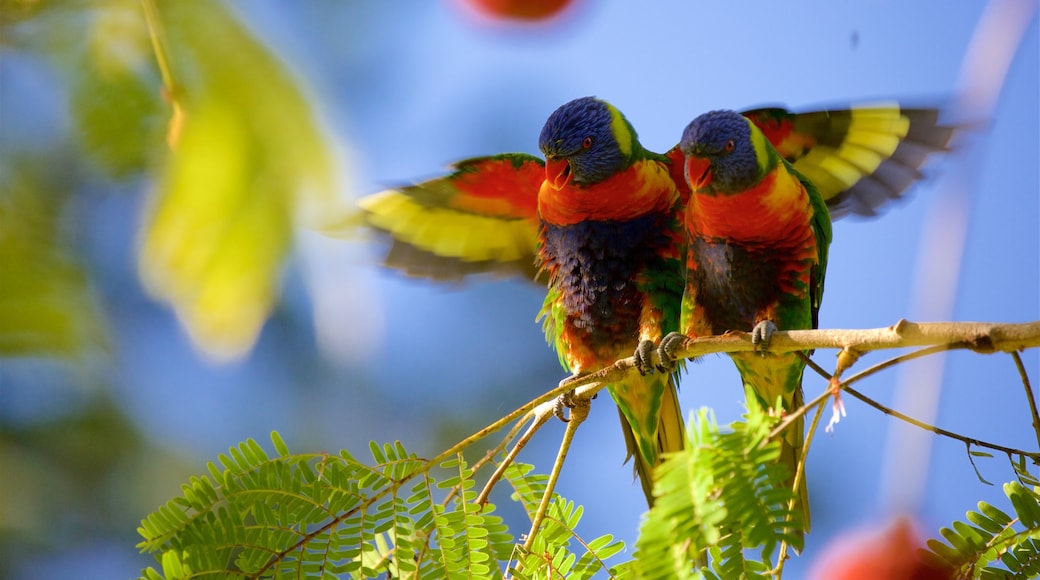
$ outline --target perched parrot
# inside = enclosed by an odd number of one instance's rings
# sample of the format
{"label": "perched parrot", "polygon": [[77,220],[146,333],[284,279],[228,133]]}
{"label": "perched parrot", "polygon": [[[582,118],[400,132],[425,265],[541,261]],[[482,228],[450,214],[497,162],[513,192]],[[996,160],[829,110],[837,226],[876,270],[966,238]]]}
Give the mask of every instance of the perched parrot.
{"label": "perched parrot", "polygon": [[[774,330],[816,329],[832,232],[830,212],[817,187],[784,159],[770,143],[761,129],[746,117],[734,111],[715,111],[699,116],[686,127],[679,145],[685,156],[685,177],[692,192],[683,217],[688,246],[686,285],[682,301],[680,332],[668,336],[660,347],[663,361],[669,361],[673,348],[686,338],[721,334],[731,331],[752,332],[752,341],[766,349]],[[802,377],[806,362],[795,353],[744,352],[730,354],[742,377],[747,398],[755,397],[762,408],[774,408],[779,400],[784,412],[802,406]],[[799,419],[783,435],[779,460],[790,468],[791,484],[803,449],[804,425]],[[806,529],[810,523],[806,480],[802,477],[797,491]]]}
{"label": "perched parrot", "polygon": [[[632,127],[616,109],[603,101],[584,97],[561,106],[544,125],[539,144],[546,161],[527,154],[503,154],[460,161],[447,176],[365,197],[359,202],[371,227],[389,234],[394,240],[385,263],[413,275],[448,281],[487,271],[521,276],[550,285],[542,312],[549,341],[555,345],[565,367],[574,373],[594,370],[632,353],[632,348],[677,329],[685,266],[684,233],[674,235],[690,193],[683,176],[684,158],[678,144],[662,156],[641,148]],[[845,109],[794,114],[780,108],[755,109],[742,114],[759,127],[783,157],[816,181],[834,216],[850,213],[870,215],[921,177],[918,169],[930,153],[946,148],[954,129],[940,124],[937,108],[907,109],[891,103]],[[684,437],[673,377],[645,376],[609,388],[619,407],[627,446],[648,499],[652,502],[650,469],[663,452],[680,449]]]}
{"label": "perched parrot", "polygon": [[[554,345],[565,368],[576,375],[595,371],[631,354],[635,346],[646,341],[659,342],[664,336],[678,329],[680,303],[684,285],[685,236],[680,221],[684,198],[671,172],[673,164],[669,158],[642,148],[633,127],[617,109],[602,100],[588,97],[568,102],[551,114],[539,136],[539,146],[545,157],[545,177],[536,196],[539,225],[535,264],[548,276],[548,291],[540,316],[544,323],[547,339]],[[635,375],[607,387],[618,407],[628,450],[649,504],[653,503],[651,471],[665,453],[682,450],[686,436],[677,396],[676,373]]]}
{"label": "perched parrot", "polygon": [[[538,142],[546,161],[527,154],[508,154],[462,161],[449,176],[361,200],[372,224],[407,242],[395,245],[387,261],[419,274],[442,279],[490,269],[494,264],[508,264],[549,285],[539,318],[564,367],[575,375],[595,371],[632,354],[634,346],[644,341],[657,342],[678,328],[680,301],[684,286],[684,234],[680,222],[682,207],[688,195],[682,176],[681,152],[675,147],[670,157],[645,150],[632,126],[615,107],[590,96],[568,102],[549,115]],[[607,388],[619,409],[626,446],[647,499],[652,504],[651,470],[665,452],[682,450],[685,433],[676,391],[676,374],[636,376]]]}

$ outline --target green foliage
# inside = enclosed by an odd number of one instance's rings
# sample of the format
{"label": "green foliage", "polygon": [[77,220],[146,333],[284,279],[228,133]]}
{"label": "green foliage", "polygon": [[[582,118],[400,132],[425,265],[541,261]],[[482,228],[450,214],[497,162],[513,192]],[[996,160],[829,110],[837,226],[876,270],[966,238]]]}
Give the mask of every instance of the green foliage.
{"label": "green foliage", "polygon": [[[773,567],[774,557],[782,541],[800,550],[802,543],[800,510],[792,510],[793,491],[785,487],[786,467],[776,462],[779,446],[777,441],[766,441],[774,421],[750,400],[747,422],[734,424],[729,432],[720,431],[710,410],[702,409],[691,420],[688,427],[690,441],[685,450],[670,457],[659,467],[655,490],[656,502],[642,526],[636,554],[638,576],[648,578],[695,578],[699,577],[744,578],[760,577]],[[695,571],[693,563],[701,564]]]}
{"label": "green foliage", "polygon": [[1040,576],[1040,491],[1037,487],[1029,488],[1015,481],[1004,484],[1004,490],[1015,512],[1015,518],[985,502],[978,503],[978,511],[968,512],[965,521],[954,522],[951,527],[939,530],[946,543],[935,538],[927,542],[931,552],[926,555],[955,568],[958,578],[1000,579],[1007,578],[1035,578]]}
{"label": "green foliage", "polygon": [[[277,454],[272,458],[252,439],[219,457],[220,466],[210,463],[209,474],[193,478],[182,487],[183,495],[168,502],[142,521],[140,550],[158,553],[159,569],[149,568],[141,576],[149,579],[203,577],[225,578],[338,577],[365,578],[388,574],[395,578],[502,577],[502,571],[511,560],[516,578],[569,577],[586,579],[607,568],[603,561],[621,551],[624,545],[607,535],[587,543],[574,533],[583,509],[555,495],[547,520],[528,554],[523,554],[491,504],[481,509],[475,502],[473,472],[460,457],[436,465],[440,478],[430,475],[435,466],[407,452],[400,444],[369,447],[374,462],[370,467],[344,451],[338,455],[292,454],[276,432],[271,435]],[[545,476],[530,476],[530,465],[512,465],[505,476],[531,511],[545,488]],[[580,557],[569,549],[574,540],[585,550]]]}
{"label": "green foliage", "polygon": [[[623,550],[624,544],[608,535],[586,542],[575,532],[584,510],[554,494],[545,521],[527,549],[518,547],[491,505],[481,510],[473,502],[473,473],[459,457],[438,466],[450,471],[439,480],[430,474],[432,466],[396,445],[370,446],[374,464],[369,467],[345,452],[335,455],[292,455],[277,434],[271,435],[278,455],[271,459],[255,441],[247,441],[219,458],[222,469],[211,463],[208,476],[193,477],[180,496],[143,520],[141,549],[160,553],[161,571],[145,570],[146,578],[178,578],[198,575],[262,577],[344,575],[436,578],[467,574],[477,577],[499,577],[506,566],[514,578],[589,578],[606,570],[615,577],[728,577],[761,575],[780,540],[799,543],[791,522],[797,515],[786,507],[794,494],[780,487],[786,475],[775,463],[776,444],[763,445],[771,423],[757,410],[731,433],[721,434],[711,415],[702,411],[691,425],[691,451],[673,456],[661,469],[657,505],[644,524],[636,560],[609,569],[605,561]],[[532,517],[547,487],[545,475],[531,475],[531,465],[513,464],[506,470],[505,479],[514,489],[513,497]],[[691,563],[711,555],[712,570],[696,571]],[[762,563],[744,556],[750,549],[761,549]],[[435,501],[438,490],[448,490],[446,500]]]}
{"label": "green foliage", "polygon": [[52,69],[62,81],[69,107],[70,136],[78,140],[77,156],[92,162],[92,169],[100,169],[102,176],[119,179],[138,176],[161,158],[166,149],[161,136],[168,105],[164,105],[152,45],[139,0],[41,0],[32,2],[0,2],[0,28],[0,42]]}
{"label": "green foliage", "polygon": [[[800,511],[790,509],[794,493],[784,487],[786,468],[776,464],[777,443],[766,441],[774,420],[753,407],[747,421],[721,433],[709,411],[700,411],[690,424],[688,450],[671,456],[660,469],[656,504],[644,521],[634,561],[608,565],[606,561],[624,550],[624,544],[608,534],[588,542],[576,533],[584,508],[554,494],[539,532],[519,547],[491,504],[482,508],[474,503],[474,473],[460,456],[436,465],[407,452],[400,444],[370,445],[371,466],[344,451],[337,455],[291,453],[276,432],[271,436],[278,455],[271,457],[252,439],[233,448],[209,466],[209,474],[192,478],[179,496],[148,516],[139,528],[142,551],[158,552],[162,570],[145,570],[146,578],[218,577],[371,577],[388,573],[393,578],[502,577],[505,569],[514,579],[589,578],[605,573],[618,578],[751,578],[765,576],[781,542],[801,547]],[[512,464],[505,472],[505,480],[514,490],[512,497],[533,518],[546,489],[547,476],[532,474],[530,465]]]}
{"label": "green foliage", "polygon": [[155,58],[139,2],[123,0],[105,0],[86,13],[84,23],[87,33],[83,38],[82,49],[60,56],[69,86],[72,118],[84,155],[112,177],[123,178],[146,170],[166,152],[162,136],[166,110],[158,85],[158,75],[154,70]]}
{"label": "green foliage", "polygon": [[[220,466],[210,463],[208,476],[193,477],[182,489],[184,496],[173,499],[146,518],[139,529],[142,551],[160,552],[161,572],[150,568],[143,573],[146,578],[182,578],[197,576],[224,578],[253,577],[373,577],[390,572],[394,577],[441,578],[462,570],[474,570],[476,576],[496,576],[495,561],[509,556],[513,541],[491,505],[481,511],[473,502],[472,473],[461,459],[446,460],[440,467],[452,473],[438,482],[428,473],[433,466],[409,453],[400,444],[372,445],[373,466],[366,465],[347,453],[292,455],[276,432],[271,437],[278,455],[271,457],[252,439],[219,456]],[[451,488],[448,499],[438,502],[433,495],[443,488]]]}

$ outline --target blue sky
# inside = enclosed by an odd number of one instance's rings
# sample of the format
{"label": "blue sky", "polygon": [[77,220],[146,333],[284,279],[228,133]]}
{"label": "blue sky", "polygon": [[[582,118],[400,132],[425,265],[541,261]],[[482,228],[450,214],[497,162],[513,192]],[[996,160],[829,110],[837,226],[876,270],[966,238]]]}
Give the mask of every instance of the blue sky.
{"label": "blue sky", "polygon": [[[891,97],[918,104],[954,102],[963,60],[985,5],[973,2],[868,0],[862,1],[773,2],[583,1],[561,22],[539,27],[501,27],[473,19],[453,1],[308,3],[251,0],[234,3],[239,12],[303,80],[340,151],[345,199],[441,174],[450,162],[467,157],[513,151],[537,153],[537,136],[546,117],[563,102],[589,94],[608,100],[627,115],[647,148],[663,152],[675,144],[687,122],[706,110],[779,104],[802,110]],[[369,440],[401,440],[410,450],[429,455],[554,386],[564,375],[535,318],[544,290],[524,281],[480,279],[452,287],[408,279],[380,267],[380,241],[305,234],[286,275],[284,304],[247,361],[222,367],[200,360],[170,313],[129,299],[115,304],[116,396],[150,437],[191,458],[198,467],[247,436],[263,441],[277,429],[295,450],[341,449],[363,454]],[[1037,20],[1033,15],[990,122],[979,127],[958,151],[928,166],[929,179],[879,219],[837,222],[821,318],[823,328],[874,328],[926,315],[930,296],[949,285],[920,275],[922,240],[954,225],[935,220],[959,186],[970,187],[964,250],[951,320],[1021,322],[1040,319],[1040,93]],[[890,469],[884,458],[912,441],[897,423],[847,396],[848,415],[831,435],[818,434],[808,464],[814,526],[803,557],[789,564],[789,578],[802,578],[808,563],[836,533],[885,520],[912,473]],[[617,418],[609,399],[600,396],[576,440],[557,491],[587,507],[581,530],[588,539],[610,532],[632,542],[646,504],[627,464]],[[1009,356],[954,353],[948,357],[936,419],[940,427],[1026,450],[1037,445],[1020,384]],[[932,454],[909,462],[925,476],[925,493],[911,506],[931,536],[983,500],[1003,505],[999,484],[1013,477],[1001,457],[976,461],[991,487],[978,482],[961,443],[930,436]],[[740,416],[743,398],[735,369],[726,357],[708,357],[688,367],[679,397],[686,410],[712,406],[722,424]],[[107,200],[96,209],[98,243],[107,263],[132,264],[131,243],[140,207],[123,200]],[[313,326],[314,356],[298,362],[279,359],[285,320]],[[520,458],[548,470],[564,427],[553,421],[540,433]],[[862,391],[891,405],[897,388],[915,389],[900,371],[888,371],[860,385]],[[98,578],[135,574],[145,562],[128,545],[111,557],[120,564],[92,564]],[[1023,355],[1033,382],[1040,381],[1040,358],[1035,350]],[[822,380],[806,377],[807,399],[825,388]],[[831,352],[815,355],[825,367],[832,364]]]}

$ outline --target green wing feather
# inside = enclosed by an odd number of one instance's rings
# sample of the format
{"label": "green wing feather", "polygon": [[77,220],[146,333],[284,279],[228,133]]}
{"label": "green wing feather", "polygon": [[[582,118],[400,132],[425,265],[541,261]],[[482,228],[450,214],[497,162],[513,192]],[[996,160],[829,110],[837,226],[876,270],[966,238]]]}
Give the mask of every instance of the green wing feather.
{"label": "green wing feather", "polygon": [[785,160],[788,170],[799,179],[806,190],[813,210],[813,215],[811,224],[816,240],[818,259],[817,265],[813,266],[810,276],[810,294],[812,321],[812,328],[819,328],[819,312],[822,300],[830,244],[833,237],[832,222],[828,205],[813,182],[806,177]]}

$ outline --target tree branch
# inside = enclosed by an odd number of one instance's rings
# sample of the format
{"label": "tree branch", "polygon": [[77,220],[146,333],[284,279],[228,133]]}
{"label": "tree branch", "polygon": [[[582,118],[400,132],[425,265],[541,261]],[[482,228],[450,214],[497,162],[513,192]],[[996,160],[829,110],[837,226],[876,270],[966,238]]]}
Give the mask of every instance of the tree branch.
{"label": "tree branch", "polygon": [[[963,322],[915,323],[900,319],[895,325],[884,328],[860,330],[805,330],[773,333],[768,350],[775,353],[814,349],[849,348],[859,352],[895,348],[930,346],[946,344],[982,353],[1011,352],[1040,345],[1040,321],[1014,324]],[[721,352],[738,352],[754,350],[749,333],[730,333],[725,335],[688,340],[677,354],[691,358],[705,354]]]}
{"label": "tree branch", "polygon": [[[934,323],[917,323],[901,320],[889,327],[863,330],[843,329],[780,331],[772,335],[768,352],[777,353],[818,349],[847,349],[858,353],[886,349],[946,345],[950,348],[963,348],[986,354],[997,352],[1012,352],[1040,346],[1040,321],[1025,323],[940,322]],[[723,335],[688,339],[675,354],[682,358],[696,358],[707,354],[755,351],[750,333],[734,332]],[[634,357],[617,360],[613,365],[596,372],[568,379],[561,384],[574,389],[577,397],[590,397],[608,384],[620,380],[635,368]]]}
{"label": "tree branch", "polygon": [[[883,412],[926,430],[972,445],[1027,457],[1040,462],[1040,453],[1013,449],[961,435],[921,422],[883,406],[848,386],[853,383],[901,362],[947,350],[968,349],[980,353],[1008,352],[1014,356],[1032,400],[1028,380],[1016,354],[1022,349],[1040,346],[1040,321],[1013,324],[961,322],[916,323],[900,320],[894,325],[884,328],[860,330],[811,330],[776,332],[771,339],[769,352],[775,353],[840,348],[839,369],[843,371],[853,364],[861,353],[876,350],[915,347],[923,347],[879,363],[844,380],[839,380],[840,373],[832,376],[819,366],[809,361],[814,370],[829,380],[839,379],[838,387]],[[676,354],[683,358],[694,358],[708,354],[755,351],[749,333],[734,332],[723,335],[688,339]],[[635,358],[627,357],[599,371],[563,380],[560,385],[574,389],[576,399],[590,398],[608,384],[623,379],[628,373],[635,372]],[[773,430],[779,433],[799,416],[822,404],[833,392],[828,390],[790,414]]]}

